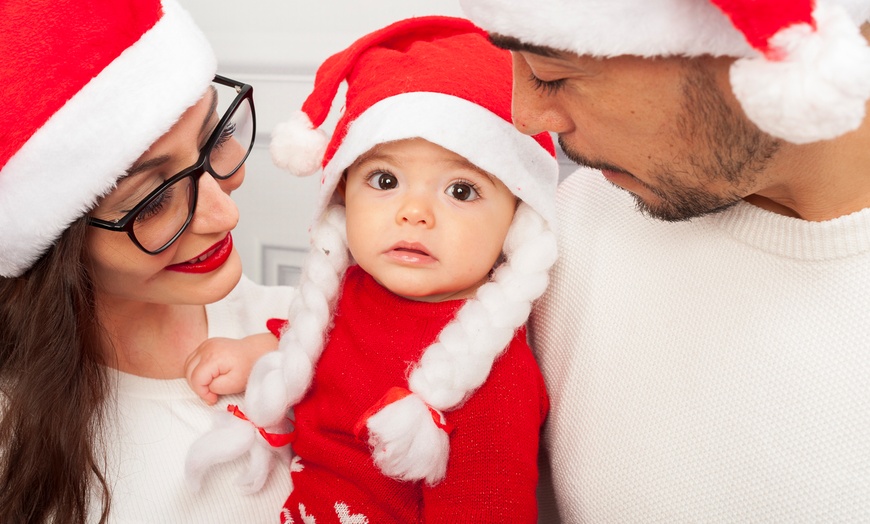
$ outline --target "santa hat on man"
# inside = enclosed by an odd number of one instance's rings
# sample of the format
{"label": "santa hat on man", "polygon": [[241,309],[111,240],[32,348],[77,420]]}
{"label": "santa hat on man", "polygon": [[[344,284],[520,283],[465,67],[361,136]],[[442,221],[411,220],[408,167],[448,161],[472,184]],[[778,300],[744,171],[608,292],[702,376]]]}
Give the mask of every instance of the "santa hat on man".
{"label": "santa hat on man", "polygon": [[[279,350],[260,359],[250,373],[243,410],[254,425],[266,428],[278,426],[306,393],[328,332],[342,277],[351,260],[346,245],[344,208],[335,190],[344,171],[361,155],[380,143],[420,137],[459,154],[503,182],[521,200],[504,245],[505,262],[462,308],[410,371],[404,393],[372,408],[373,415],[360,421],[378,467],[390,477],[436,483],[444,476],[449,454],[449,434],[443,429],[446,416],[485,382],[492,365],[527,319],[533,301],[544,292],[556,253],[553,230],[555,190],[559,173],[552,140],[546,132],[533,137],[520,134],[511,123],[511,61],[508,53],[493,47],[482,30],[463,19],[436,16],[407,19],[370,34],[328,59],[317,71],[314,88],[298,114],[275,130],[271,149],[276,163],[301,176],[312,174],[322,167],[322,181],[317,212],[311,235],[312,247],[303,269],[297,299],[291,307],[289,329],[280,337]],[[188,470],[195,483],[210,464],[243,454],[248,449],[220,443],[249,441],[241,433],[255,434],[254,426],[229,420],[225,428],[202,440],[189,457]],[[341,82],[348,84],[344,112],[330,140],[321,131]],[[246,479],[253,490],[264,480],[263,470]]]}
{"label": "santa hat on man", "polygon": [[463,8],[470,18],[489,32],[517,38],[522,42],[597,57],[632,55],[644,57],[706,55],[736,57],[730,73],[732,89],[747,116],[763,131],[794,143],[804,143],[833,138],[858,128],[863,120],[867,101],[870,97],[870,47],[860,33],[860,25],[870,20],[870,0],[545,0],[534,2],[523,0],[460,0]]}
{"label": "santa hat on man", "polygon": [[147,148],[163,134],[202,96],[215,74],[216,60],[208,42],[189,16],[174,0],[7,0],[0,3],[0,95],[4,105],[0,121],[0,275],[11,278],[25,273],[74,221],[90,210]]}

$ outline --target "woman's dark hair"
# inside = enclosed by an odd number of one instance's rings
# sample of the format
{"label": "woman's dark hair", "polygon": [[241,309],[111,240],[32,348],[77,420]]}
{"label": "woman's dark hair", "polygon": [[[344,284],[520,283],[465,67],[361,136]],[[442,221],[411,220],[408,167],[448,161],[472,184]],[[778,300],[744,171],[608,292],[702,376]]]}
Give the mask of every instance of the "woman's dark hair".
{"label": "woman's dark hair", "polygon": [[108,487],[102,472],[105,463],[94,453],[102,434],[101,420],[109,390],[95,311],[93,286],[85,257],[86,220],[80,219],[67,229],[57,243],[22,277],[0,279],[0,442],[0,523],[41,523],[45,522],[86,523],[91,494],[102,500],[101,523],[107,521],[109,502]]}

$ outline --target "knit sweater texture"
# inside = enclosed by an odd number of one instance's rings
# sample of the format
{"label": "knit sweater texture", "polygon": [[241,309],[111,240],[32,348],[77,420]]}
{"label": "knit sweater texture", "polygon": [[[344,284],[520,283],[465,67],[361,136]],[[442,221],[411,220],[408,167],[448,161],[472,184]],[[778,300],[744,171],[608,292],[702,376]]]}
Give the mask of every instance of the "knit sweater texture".
{"label": "knit sweater texture", "polygon": [[453,430],[450,437],[450,455],[445,479],[432,488],[421,482],[398,481],[383,475],[373,462],[368,444],[354,435],[354,427],[361,415],[394,386],[407,387],[407,371],[455,314],[464,301],[456,300],[434,303],[411,301],[392,294],[356,265],[347,270],[327,345],[317,364],[311,389],[295,409],[297,438],[293,445],[296,456],[291,469],[293,487],[282,516],[283,523],[395,523],[434,522],[457,523],[536,522],[535,488],[537,480],[536,460],[541,426],[549,406],[542,377],[526,340],[526,329],[520,329],[504,353],[495,361],[487,381],[458,408],[444,413]]}
{"label": "knit sweater texture", "polygon": [[[629,194],[608,184],[599,174],[581,171],[568,178],[559,188],[560,254],[549,290],[532,316],[531,335],[551,395],[552,407],[544,435],[561,522],[607,523],[692,522],[870,522],[870,208],[826,222],[808,222],[771,213],[744,202],[720,213],[682,223],[667,223],[641,216]],[[542,514],[542,522],[560,522],[554,514]]]}

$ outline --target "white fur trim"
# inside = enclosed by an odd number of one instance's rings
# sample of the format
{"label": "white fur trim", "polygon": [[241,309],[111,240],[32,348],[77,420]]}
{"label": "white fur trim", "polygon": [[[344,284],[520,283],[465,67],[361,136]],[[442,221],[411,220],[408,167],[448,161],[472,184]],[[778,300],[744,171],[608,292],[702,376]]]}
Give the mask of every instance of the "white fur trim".
{"label": "white fur trim", "polygon": [[173,0],[164,0],[164,14],[155,25],[84,87],[46,122],[8,162],[0,174],[0,275],[18,276],[28,269],[73,221],[91,209],[101,196],[112,190],[117,180],[136,159],[177,121],[181,114],[204,94],[216,71],[216,59],[207,41],[188,14]]}
{"label": "white fur trim", "polygon": [[508,122],[483,107],[464,99],[441,93],[413,92],[398,95],[382,100],[370,107],[351,124],[342,143],[325,169],[316,217],[326,208],[343,171],[361,155],[376,145],[392,141],[417,137],[425,139],[463,156],[478,167],[497,177],[518,197],[530,205],[552,225],[555,219],[555,192],[558,179],[558,163],[534,138],[520,133]]}
{"label": "white fur trim", "polygon": [[[459,0],[463,10],[471,20],[489,32],[516,37],[524,42],[573,52],[577,54],[607,57],[620,55],[653,56],[697,56],[707,54],[719,56],[751,57],[757,54],[724,14],[707,0],[544,0],[533,2],[526,0]],[[866,0],[818,0],[817,5],[839,5],[846,9],[856,23],[867,20],[870,13],[870,2]]]}
{"label": "white fur trim", "polygon": [[428,406],[416,395],[412,394],[387,405],[368,419],[369,442],[374,462],[384,474],[393,478],[410,481],[424,480],[430,485],[435,485],[442,480],[446,472],[449,453],[449,435],[435,424]]}
{"label": "white fur trim", "polygon": [[460,0],[463,9],[471,20],[489,32],[515,37],[523,42],[586,55],[609,57],[621,55],[653,56],[674,55],[693,56],[703,54],[735,56],[750,56],[755,52],[720,10],[706,0],[546,0],[535,2],[524,0]]}
{"label": "white fur trim", "polygon": [[785,53],[785,58],[779,61],[767,60],[763,57],[737,60],[733,65],[730,74],[732,89],[748,117],[762,130],[770,134],[798,144],[833,138],[858,128],[864,119],[866,102],[870,96],[870,47],[843,8],[819,5],[814,14],[817,24],[816,32],[804,23],[778,32],[771,40],[772,47]]}
{"label": "white fur trim", "polygon": [[319,128],[314,128],[310,119],[304,111],[297,111],[287,121],[277,124],[273,130],[270,145],[270,153],[275,164],[296,176],[308,176],[320,169],[323,158],[329,139],[325,132]]}

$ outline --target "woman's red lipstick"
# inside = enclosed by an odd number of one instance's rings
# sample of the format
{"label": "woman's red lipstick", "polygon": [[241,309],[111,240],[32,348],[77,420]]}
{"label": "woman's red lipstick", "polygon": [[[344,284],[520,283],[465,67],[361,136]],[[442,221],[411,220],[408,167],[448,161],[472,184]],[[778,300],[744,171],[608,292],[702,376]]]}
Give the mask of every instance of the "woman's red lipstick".
{"label": "woman's red lipstick", "polygon": [[219,268],[228,260],[233,248],[232,236],[229,232],[225,238],[208,249],[196,257],[186,262],[171,265],[164,268],[167,270],[185,273],[193,273],[197,274],[208,273]]}

